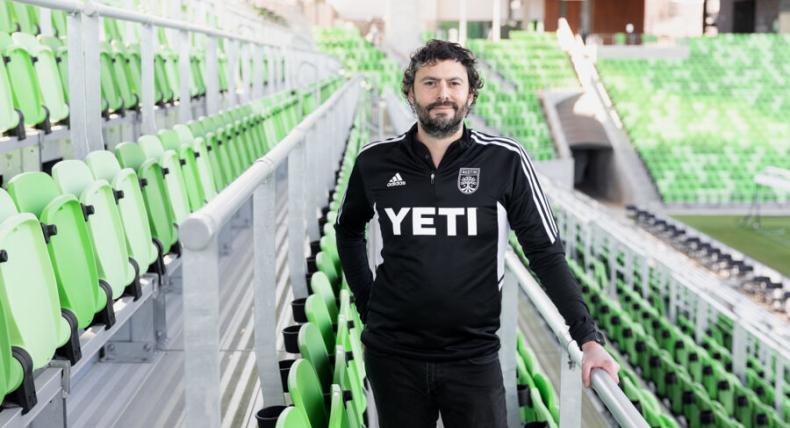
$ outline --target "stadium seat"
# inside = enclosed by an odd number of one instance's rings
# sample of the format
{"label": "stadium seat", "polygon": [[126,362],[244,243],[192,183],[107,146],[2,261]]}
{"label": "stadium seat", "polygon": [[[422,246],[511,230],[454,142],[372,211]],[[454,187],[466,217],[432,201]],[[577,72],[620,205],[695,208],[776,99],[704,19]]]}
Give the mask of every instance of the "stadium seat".
{"label": "stadium seat", "polygon": [[46,366],[56,352],[74,364],[82,357],[76,316],[68,309],[60,307],[56,280],[40,224],[32,213],[18,213],[13,201],[5,191],[0,191],[0,245],[2,249],[0,267],[0,303],[7,322],[11,346],[16,348],[15,356],[25,368],[28,363],[34,371]]}
{"label": "stadium seat", "polygon": [[310,283],[313,294],[320,296],[323,300],[326,306],[330,319],[336,320],[338,316],[337,300],[329,280],[323,272],[315,272],[311,277]]}
{"label": "stadium seat", "polygon": [[139,179],[134,171],[130,168],[121,169],[120,165],[114,155],[108,151],[94,151],[87,155],[86,162],[97,180],[103,180],[109,183],[116,194],[123,195],[117,202],[127,241],[130,255],[139,265],[141,271],[146,271],[158,258],[162,252],[162,244],[153,238]]}
{"label": "stadium seat", "polygon": [[331,385],[330,412],[328,428],[349,428],[349,423],[348,418],[344,404],[343,392],[338,384]]}
{"label": "stadium seat", "polygon": [[336,341],[333,324],[333,320],[330,316],[322,297],[314,294],[307,297],[305,304],[305,313],[309,322],[319,329],[325,345],[325,349],[334,349],[335,339]]}
{"label": "stadium seat", "polygon": [[148,135],[138,138],[138,143],[143,152],[148,160],[152,160],[157,162],[161,165],[168,194],[175,220],[177,224],[181,224],[191,212],[181,163],[177,153],[172,150],[165,150],[160,141],[156,136]]}
{"label": "stadium seat", "polygon": [[[24,125],[22,121],[22,113],[15,106],[11,80],[9,71],[4,61],[0,61],[0,132],[4,133],[10,130],[15,133],[21,138],[25,138]],[[6,6],[0,3],[0,12]],[[4,54],[1,48],[0,53]]]}
{"label": "stadium seat", "polygon": [[325,392],[329,392],[329,388],[333,380],[333,371],[330,362],[328,353],[319,329],[313,323],[307,322],[300,328],[298,336],[298,345],[301,356],[310,362],[317,374],[323,388]]}
{"label": "stadium seat", "polygon": [[192,133],[186,125],[179,124],[172,127],[179,137],[183,151],[183,146],[191,147],[194,153],[196,160],[197,175],[206,200],[211,200],[217,195],[217,187],[214,180],[213,166],[208,149],[202,138],[194,138]]}
{"label": "stadium seat", "polygon": [[162,144],[163,148],[167,151],[171,150],[178,155],[178,159],[181,164],[185,187],[189,203],[190,211],[195,211],[202,207],[206,202],[206,198],[198,170],[196,154],[194,147],[188,144],[183,144],[179,135],[174,129],[165,129],[158,132],[158,137]]}
{"label": "stadium seat", "polygon": [[311,427],[311,421],[310,421],[302,408],[293,406],[285,409],[278,418],[275,428],[307,428]]}
{"label": "stadium seat", "polygon": [[[39,35],[37,38],[41,44],[49,47],[53,53],[56,64],[61,87],[63,92],[63,102],[67,104],[69,100],[68,87],[68,51],[64,44],[64,41],[54,36],[49,36]],[[44,94],[46,98],[48,94]]]}
{"label": "stadium seat", "polygon": [[299,359],[292,365],[288,375],[288,386],[290,395],[295,407],[302,409],[308,417],[311,426],[320,427],[326,426],[328,421],[327,409],[324,400],[324,396],[320,381],[316,372],[308,360],[304,359]]}
{"label": "stadium seat", "polygon": [[42,101],[48,112],[49,116],[49,121],[54,124],[65,120],[69,115],[68,105],[64,95],[65,91],[62,82],[60,73],[58,68],[56,55],[51,48],[40,43],[33,35],[25,33],[13,33],[12,38],[13,42],[27,51],[34,60],[34,68],[39,85],[42,97]]}
{"label": "stadium seat", "polygon": [[76,196],[85,207],[92,207],[85,210],[87,221],[96,252],[96,257],[99,267],[100,277],[108,283],[112,289],[113,299],[119,299],[125,292],[137,299],[142,295],[139,282],[140,268],[138,264],[129,254],[125,232],[116,200],[121,197],[106,180],[95,180],[87,164],[78,160],[65,160],[59,162],[53,167],[52,175],[62,193]]}
{"label": "stadium seat", "polygon": [[33,371],[32,362],[27,354],[13,347],[11,343],[10,334],[8,330],[9,322],[6,318],[2,303],[0,301],[0,405],[6,399],[21,406],[25,413],[36,404],[37,399],[33,377]]}
{"label": "stadium seat", "polygon": [[158,161],[154,159],[147,159],[139,145],[131,142],[124,142],[115,147],[115,155],[123,168],[130,168],[136,172],[139,178],[153,236],[162,244],[164,254],[170,252],[178,239],[177,230],[177,225],[164,180],[164,176],[162,168]]}
{"label": "stadium seat", "polygon": [[20,211],[34,215],[40,223],[49,257],[49,265],[43,269],[51,268],[55,275],[60,307],[70,312],[75,318],[77,328],[84,329],[94,322],[104,324],[109,328],[114,324],[113,295],[111,286],[100,274],[94,245],[85,215],[86,209],[74,195],[61,194],[52,178],[45,173],[37,172],[26,172],[13,177],[8,184],[8,191]]}
{"label": "stadium seat", "polygon": [[14,96],[14,105],[21,113],[24,126],[40,126],[45,130],[49,129],[49,119],[42,95],[38,77],[35,70],[31,54],[20,45],[12,40],[8,34],[0,33],[0,50],[6,62],[6,69],[9,75]]}

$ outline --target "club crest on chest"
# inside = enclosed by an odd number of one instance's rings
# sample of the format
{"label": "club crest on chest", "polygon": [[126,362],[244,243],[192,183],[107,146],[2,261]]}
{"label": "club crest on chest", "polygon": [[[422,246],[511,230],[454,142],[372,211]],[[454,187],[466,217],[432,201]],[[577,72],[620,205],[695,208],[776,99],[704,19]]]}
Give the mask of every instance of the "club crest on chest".
{"label": "club crest on chest", "polygon": [[480,181],[480,168],[460,168],[457,181],[458,189],[461,193],[468,195],[474,193],[478,189]]}

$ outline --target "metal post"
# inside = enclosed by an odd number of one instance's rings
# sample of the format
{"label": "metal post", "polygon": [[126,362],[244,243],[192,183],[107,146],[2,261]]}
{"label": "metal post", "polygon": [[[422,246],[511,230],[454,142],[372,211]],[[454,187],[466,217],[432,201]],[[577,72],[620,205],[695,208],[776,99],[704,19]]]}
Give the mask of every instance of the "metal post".
{"label": "metal post", "polygon": [[263,401],[267,406],[285,404],[281,389],[272,386],[280,385],[280,379],[276,344],[278,335],[277,328],[276,293],[276,248],[275,244],[276,222],[276,205],[275,178],[273,174],[256,188],[253,195],[253,241],[255,265],[254,278],[254,323],[256,361],[262,392]]}
{"label": "metal post", "polygon": [[746,381],[746,368],[747,352],[746,348],[747,344],[747,338],[745,329],[740,325],[742,324],[736,322],[733,327],[732,350],[732,371],[744,384]]}
{"label": "metal post", "polygon": [[252,100],[257,100],[263,96],[263,58],[265,50],[255,45],[251,46],[253,58],[253,68],[251,72],[252,82]]}
{"label": "metal post", "polygon": [[228,86],[227,95],[229,98],[227,107],[232,107],[239,104],[237,82],[238,71],[239,47],[237,42],[234,40],[225,39],[225,46],[227,58],[227,82]]}
{"label": "metal post", "polygon": [[497,42],[500,41],[501,35],[501,16],[500,18],[501,10],[501,0],[493,0],[493,10],[492,31],[492,35],[493,41]]}
{"label": "metal post", "polygon": [[306,172],[304,162],[304,140],[297,144],[288,156],[288,252],[290,277],[294,298],[304,298],[308,296],[305,275],[306,271],[304,245],[304,211],[304,176]]}
{"label": "metal post", "polygon": [[320,126],[323,120],[319,120],[316,125],[309,130],[305,138],[305,154],[307,158],[307,168],[310,173],[306,175],[307,183],[306,195],[307,199],[307,229],[310,241],[319,240],[321,236],[317,220],[317,211],[321,204],[319,197],[319,167],[318,146],[317,129],[321,129]]}
{"label": "metal post", "polygon": [[217,47],[217,41],[214,36],[206,35],[206,66],[205,75],[206,99],[207,117],[216,114],[219,110],[219,91],[218,68],[217,62],[218,58]]}
{"label": "metal post", "polygon": [[578,346],[574,340],[566,345],[562,350],[561,357],[560,401],[560,428],[570,428],[582,426],[581,421],[582,385],[581,368],[579,364],[576,364],[570,356],[572,351],[568,348]]}
{"label": "metal post", "polygon": [[184,349],[185,366],[184,377],[185,399],[185,426],[194,427],[216,427],[221,425],[220,357],[219,350],[219,286],[218,245],[217,236],[213,235],[206,247],[200,250],[183,249],[183,274],[184,282],[187,286],[183,287]]}
{"label": "metal post", "polygon": [[85,112],[87,144],[89,151],[104,150],[102,131],[102,126],[94,126],[103,122],[101,108],[102,104],[100,83],[99,36],[99,16],[95,14],[84,14],[82,20],[82,38],[84,61],[83,77],[85,81]]}
{"label": "metal post", "polygon": [[509,427],[520,427],[520,415],[517,390],[516,337],[518,290],[517,280],[512,271],[506,270],[501,291],[502,297],[500,320],[500,328],[498,332],[501,345],[499,355],[503,378]]}
{"label": "metal post", "polygon": [[152,26],[148,24],[142,24],[140,27],[140,43],[141,65],[141,96],[142,134],[155,134],[157,130],[155,119],[154,107],[155,91],[153,32]]}
{"label": "metal post", "polygon": [[68,67],[69,103],[70,135],[75,157],[79,159],[84,159],[90,151],[87,141],[86,131],[85,90],[85,83],[82,36],[82,13],[68,13],[67,20],[68,33],[67,37],[68,53]]}
{"label": "metal post", "polygon": [[185,124],[192,118],[191,105],[191,80],[190,55],[190,49],[189,36],[186,31],[178,31],[179,55],[179,65],[180,81],[179,96],[178,119],[179,123]]}
{"label": "metal post", "polygon": [[459,28],[458,43],[464,47],[466,43],[467,31],[467,0],[459,0],[459,11],[460,15],[459,24]]}

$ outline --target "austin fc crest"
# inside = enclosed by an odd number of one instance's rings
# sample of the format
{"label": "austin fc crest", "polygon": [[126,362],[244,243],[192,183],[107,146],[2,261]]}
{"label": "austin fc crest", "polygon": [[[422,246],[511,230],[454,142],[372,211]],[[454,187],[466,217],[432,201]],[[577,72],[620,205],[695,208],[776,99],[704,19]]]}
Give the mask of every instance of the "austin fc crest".
{"label": "austin fc crest", "polygon": [[480,175],[480,168],[460,168],[457,182],[459,191],[466,195],[474,193],[479,187]]}

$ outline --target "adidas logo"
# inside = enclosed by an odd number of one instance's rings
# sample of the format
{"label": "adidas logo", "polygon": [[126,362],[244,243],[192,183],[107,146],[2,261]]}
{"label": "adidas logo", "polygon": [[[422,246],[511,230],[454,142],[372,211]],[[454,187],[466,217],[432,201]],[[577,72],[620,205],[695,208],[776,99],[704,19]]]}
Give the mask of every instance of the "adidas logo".
{"label": "adidas logo", "polygon": [[405,186],[406,182],[401,177],[400,173],[396,173],[389,181],[387,184],[387,187]]}

